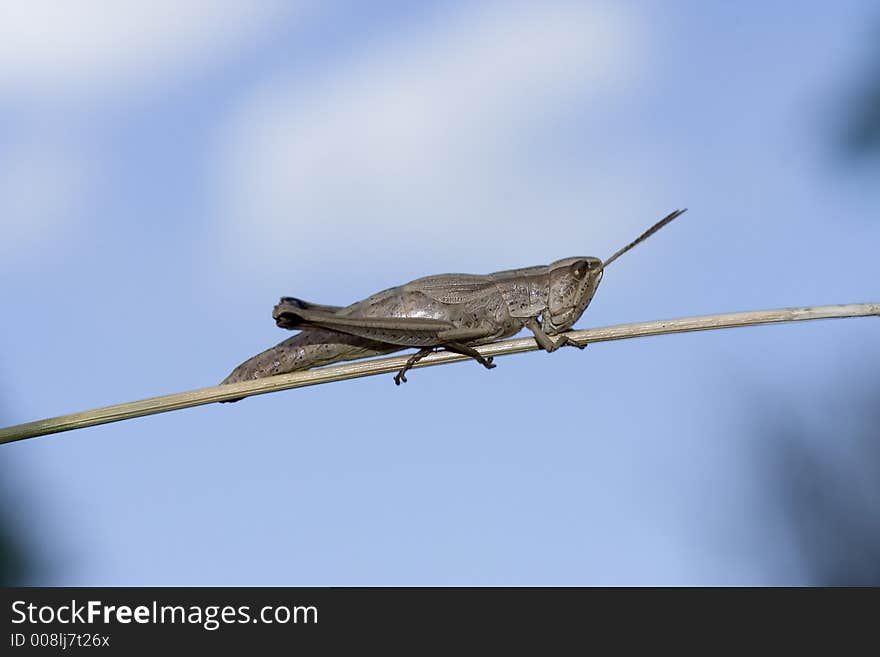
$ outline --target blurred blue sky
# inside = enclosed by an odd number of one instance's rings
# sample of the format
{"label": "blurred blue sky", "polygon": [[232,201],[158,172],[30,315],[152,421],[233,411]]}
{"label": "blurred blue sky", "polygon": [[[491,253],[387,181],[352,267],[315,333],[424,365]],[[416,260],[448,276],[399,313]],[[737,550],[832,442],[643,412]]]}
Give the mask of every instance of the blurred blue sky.
{"label": "blurred blue sky", "polygon": [[[880,300],[876,170],[839,167],[833,150],[855,83],[867,73],[878,6],[871,2],[344,3],[158,2],[13,2],[0,24],[0,422],[4,425],[218,383],[237,363],[287,336],[271,322],[271,308],[281,294],[341,305],[421,275],[451,271],[482,273],[577,255],[605,257],[668,211],[687,206],[691,212],[611,268],[579,327],[735,310]],[[56,585],[601,584],[773,584],[805,581],[792,538],[764,501],[752,406],[779,410],[778,422],[834,423],[821,398],[829,386],[857,383],[877,354],[876,321],[846,320],[655,338],[502,359],[491,373],[471,363],[414,372],[400,389],[386,376],[275,394],[31,440],[0,448],[3,492],[44,570],[37,582]],[[845,450],[829,445],[827,459],[846,459]]]}

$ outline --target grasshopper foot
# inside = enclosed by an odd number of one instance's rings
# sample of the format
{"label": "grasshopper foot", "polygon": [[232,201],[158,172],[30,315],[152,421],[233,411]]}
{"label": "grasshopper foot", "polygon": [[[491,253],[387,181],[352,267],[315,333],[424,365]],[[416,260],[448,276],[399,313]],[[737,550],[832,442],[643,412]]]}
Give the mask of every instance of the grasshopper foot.
{"label": "grasshopper foot", "polygon": [[574,347],[582,350],[586,348],[587,344],[578,344],[566,335],[563,334],[558,336],[552,347],[545,347],[545,349],[548,353],[552,353],[564,346]]}
{"label": "grasshopper foot", "polygon": [[572,346],[583,350],[587,345],[585,344],[581,345],[574,341],[565,333],[552,337],[545,333],[541,325],[535,318],[531,318],[525,323],[525,327],[532,331],[539,346],[548,353],[552,353],[564,346]]}
{"label": "grasshopper foot", "polygon": [[420,360],[435,350],[432,348],[422,348],[408,359],[401,370],[394,376],[395,385],[399,386],[402,383],[406,383],[407,379],[405,373],[415,365]]}
{"label": "grasshopper foot", "polygon": [[565,342],[561,346],[569,346],[577,348],[581,350],[585,349],[588,345],[588,343],[583,344],[579,344],[570,339],[568,336],[563,336]]}
{"label": "grasshopper foot", "polygon": [[477,351],[471,347],[455,342],[445,342],[441,345],[448,350],[457,353],[471,357],[487,369],[492,369],[497,366],[493,363],[493,357],[484,357]]}

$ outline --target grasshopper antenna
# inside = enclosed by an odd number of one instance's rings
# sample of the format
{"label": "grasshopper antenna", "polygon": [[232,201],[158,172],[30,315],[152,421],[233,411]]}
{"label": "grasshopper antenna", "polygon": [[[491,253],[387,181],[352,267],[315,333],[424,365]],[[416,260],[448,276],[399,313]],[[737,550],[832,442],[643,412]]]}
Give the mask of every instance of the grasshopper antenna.
{"label": "grasshopper antenna", "polygon": [[603,270],[612,262],[648,238],[682,214],[688,210],[686,209],[676,210],[671,213],[659,221],[633,241],[619,250],[603,262]]}

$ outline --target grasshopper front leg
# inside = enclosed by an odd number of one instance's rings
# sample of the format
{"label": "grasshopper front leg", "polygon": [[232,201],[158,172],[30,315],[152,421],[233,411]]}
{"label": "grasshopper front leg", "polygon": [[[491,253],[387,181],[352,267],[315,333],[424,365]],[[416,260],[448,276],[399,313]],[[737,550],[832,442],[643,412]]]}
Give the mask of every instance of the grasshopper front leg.
{"label": "grasshopper front leg", "polygon": [[533,334],[540,347],[550,354],[564,346],[572,346],[583,350],[587,345],[581,345],[574,342],[566,335],[559,335],[555,341],[548,335],[543,330],[536,318],[531,318],[525,323],[525,327],[529,329]]}

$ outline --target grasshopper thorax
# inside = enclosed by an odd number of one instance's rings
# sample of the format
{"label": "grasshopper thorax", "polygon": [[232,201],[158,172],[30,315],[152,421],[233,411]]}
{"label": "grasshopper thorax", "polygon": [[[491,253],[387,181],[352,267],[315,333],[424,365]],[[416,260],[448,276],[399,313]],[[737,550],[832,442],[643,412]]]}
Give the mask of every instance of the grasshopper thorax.
{"label": "grasshopper thorax", "polygon": [[550,277],[548,307],[543,316],[543,329],[550,334],[561,332],[571,327],[580,317],[591,301],[602,278],[604,265],[600,259],[593,257],[569,257],[550,264]]}

